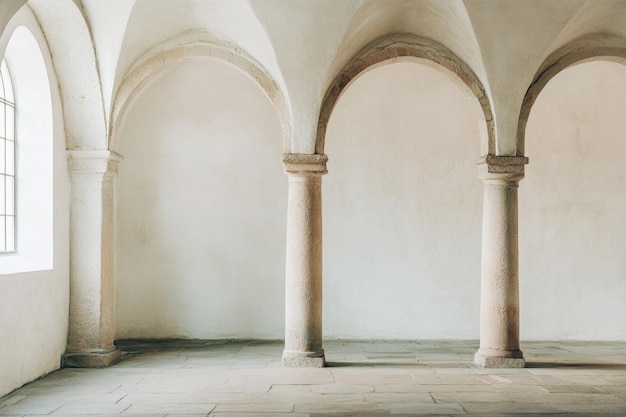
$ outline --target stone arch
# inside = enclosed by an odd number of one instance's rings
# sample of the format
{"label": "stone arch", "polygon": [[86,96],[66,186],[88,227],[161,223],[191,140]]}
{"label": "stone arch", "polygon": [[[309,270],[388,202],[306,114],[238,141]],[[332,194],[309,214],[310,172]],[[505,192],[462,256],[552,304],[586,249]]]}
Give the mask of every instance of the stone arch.
{"label": "stone arch", "polygon": [[367,45],[349,61],[336,77],[327,90],[321,107],[316,140],[315,153],[324,154],[326,130],[333,109],[346,88],[364,72],[386,62],[407,58],[417,59],[443,67],[457,76],[459,80],[466,85],[478,100],[485,118],[486,125],[482,135],[487,144],[483,149],[487,149],[489,155],[495,152],[495,143],[493,114],[489,98],[484,87],[476,75],[467,64],[455,55],[451,50],[431,39],[412,34],[402,33],[395,33],[380,38]]}
{"label": "stone arch", "polygon": [[525,135],[527,123],[533,106],[539,95],[548,82],[566,68],[592,60],[604,59],[626,63],[626,38],[609,33],[594,33],[577,39],[556,50],[546,58],[535,74],[523,100],[518,121],[517,136],[517,155],[523,155],[525,147]]}
{"label": "stone arch", "polygon": [[124,77],[117,92],[112,111],[110,128],[111,134],[109,148],[115,150],[119,148],[118,131],[125,114],[130,105],[144,87],[152,80],[159,76],[168,66],[193,59],[213,59],[228,62],[247,74],[261,88],[273,105],[280,120],[282,131],[283,149],[286,154],[291,150],[291,121],[289,108],[286,98],[278,84],[261,64],[246,52],[234,45],[226,42],[217,42],[209,39],[206,31],[187,31],[174,37],[149,50],[136,60]]}
{"label": "stone arch", "polygon": [[98,67],[90,29],[81,9],[73,0],[29,0],[27,4],[31,7],[40,24],[50,48],[55,72],[58,80],[62,100],[66,134],[66,145],[68,149],[107,149],[106,117]]}

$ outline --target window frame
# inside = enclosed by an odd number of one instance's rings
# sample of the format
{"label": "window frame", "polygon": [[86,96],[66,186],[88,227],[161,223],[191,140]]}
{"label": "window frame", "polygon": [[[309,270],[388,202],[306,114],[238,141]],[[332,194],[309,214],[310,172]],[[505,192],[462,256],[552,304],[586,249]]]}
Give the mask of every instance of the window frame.
{"label": "window frame", "polygon": [[0,255],[13,254],[17,252],[17,172],[16,168],[17,160],[16,156],[17,132],[17,108],[10,68],[7,62],[3,57],[0,67],[0,116],[0,234]]}

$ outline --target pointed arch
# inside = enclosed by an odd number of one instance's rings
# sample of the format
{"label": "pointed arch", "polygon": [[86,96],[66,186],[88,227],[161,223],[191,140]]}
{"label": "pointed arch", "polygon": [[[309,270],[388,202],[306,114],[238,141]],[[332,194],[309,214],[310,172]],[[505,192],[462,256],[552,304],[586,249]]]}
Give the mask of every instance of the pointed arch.
{"label": "pointed arch", "polygon": [[566,68],[591,60],[604,59],[626,63],[626,38],[610,33],[593,33],[579,38],[556,50],[547,57],[536,72],[532,82],[525,95],[522,104],[518,121],[517,136],[517,155],[524,155],[526,126],[533,106],[539,95],[549,81]]}
{"label": "pointed arch", "polygon": [[286,98],[276,81],[270,76],[268,71],[253,57],[237,46],[226,42],[217,42],[211,39],[209,33],[201,30],[193,30],[181,33],[150,49],[135,61],[123,78],[114,101],[110,128],[111,134],[110,149],[115,150],[119,148],[118,131],[124,116],[129,106],[139,93],[149,82],[157,77],[168,67],[176,63],[201,58],[225,61],[240,69],[251,78],[264,92],[275,108],[281,124],[284,153],[289,153],[291,146],[291,122],[289,108]]}
{"label": "pointed arch", "polygon": [[484,87],[476,75],[467,64],[446,47],[431,39],[412,34],[402,33],[395,33],[380,38],[370,43],[354,56],[332,82],[323,99],[317,130],[315,153],[324,154],[326,131],[331,114],[337,102],[347,87],[364,72],[384,62],[407,58],[414,58],[438,64],[456,75],[470,90],[477,99],[482,109],[485,120],[485,131],[483,140],[487,143],[482,148],[488,150],[489,155],[494,152],[495,144],[493,114],[489,98]]}

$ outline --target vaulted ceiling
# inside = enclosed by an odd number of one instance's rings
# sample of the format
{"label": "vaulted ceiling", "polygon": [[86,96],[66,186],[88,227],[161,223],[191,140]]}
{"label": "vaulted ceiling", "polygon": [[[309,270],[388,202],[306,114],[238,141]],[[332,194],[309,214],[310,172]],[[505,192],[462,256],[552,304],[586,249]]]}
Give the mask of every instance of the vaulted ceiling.
{"label": "vaulted ceiling", "polygon": [[[159,52],[159,46],[178,41],[183,33],[213,44],[226,44],[236,52],[240,50],[263,69],[285,96],[290,120],[291,152],[313,153],[320,109],[327,90],[334,80],[359,52],[370,43],[392,33],[409,33],[438,42],[465,63],[484,87],[492,106],[496,142],[492,151],[499,155],[515,155],[524,151],[516,139],[521,111],[527,91],[549,64],[547,58],[555,60],[554,52],[589,36],[602,42],[603,36],[609,36],[613,45],[626,37],[626,0],[532,0],[510,1],[486,0],[298,0],[64,0],[6,0],[0,3],[0,29],[4,29],[15,12],[27,2],[39,20],[49,43],[62,91],[70,98],[79,94],[71,84],[77,81],[92,83],[95,75],[100,85],[100,94],[87,92],[87,100],[101,101],[100,117],[107,126],[114,108],[118,89],[135,63]],[[84,20],[82,30],[76,16]],[[73,135],[85,135],[79,128]]]}

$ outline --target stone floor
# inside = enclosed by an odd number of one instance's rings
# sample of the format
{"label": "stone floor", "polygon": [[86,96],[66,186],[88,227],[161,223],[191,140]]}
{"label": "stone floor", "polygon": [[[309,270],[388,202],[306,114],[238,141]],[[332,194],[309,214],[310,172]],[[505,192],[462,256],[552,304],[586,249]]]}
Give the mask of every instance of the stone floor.
{"label": "stone floor", "polygon": [[25,386],[0,400],[0,416],[32,416],[41,415],[64,416],[155,416],[175,415],[227,417],[243,416],[350,417],[437,415],[504,416],[569,416],[573,415],[626,416],[626,347],[619,343],[589,343],[528,342],[522,345],[528,364],[526,369],[479,369],[470,364],[478,343],[464,341],[389,342],[383,341],[327,341],[325,345],[329,366],[324,369],[289,369],[280,367],[282,343],[253,341],[122,341],[118,345],[126,353],[122,362],[108,369],[64,369]]}

